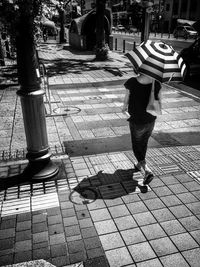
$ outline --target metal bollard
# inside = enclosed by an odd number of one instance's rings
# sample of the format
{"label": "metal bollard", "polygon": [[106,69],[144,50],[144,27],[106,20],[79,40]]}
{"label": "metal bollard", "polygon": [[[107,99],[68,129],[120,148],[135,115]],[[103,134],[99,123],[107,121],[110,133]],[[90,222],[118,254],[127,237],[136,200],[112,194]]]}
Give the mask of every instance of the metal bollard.
{"label": "metal bollard", "polygon": [[125,40],[123,40],[123,53],[125,53]]}
{"label": "metal bollard", "polygon": [[115,40],[115,50],[117,50],[117,37]]}
{"label": "metal bollard", "polygon": [[136,46],[136,42],[134,40],[133,46],[133,50],[135,50]]}

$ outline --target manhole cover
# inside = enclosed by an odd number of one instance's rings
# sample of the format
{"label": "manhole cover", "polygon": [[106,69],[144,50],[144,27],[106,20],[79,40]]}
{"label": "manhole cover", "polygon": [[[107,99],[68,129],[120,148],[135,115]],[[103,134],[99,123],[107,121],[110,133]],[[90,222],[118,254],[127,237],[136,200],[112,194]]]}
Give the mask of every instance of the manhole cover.
{"label": "manhole cover", "polygon": [[75,204],[79,205],[86,204],[84,205],[89,204],[93,202],[97,199],[97,194],[94,190],[87,188],[81,188],[83,189],[78,189],[79,192],[76,191],[72,191],[69,197],[70,201]]}
{"label": "manhole cover", "polygon": [[57,114],[69,115],[78,113],[82,110],[80,108],[72,106],[69,106],[65,107],[60,107],[53,110],[54,113]]}

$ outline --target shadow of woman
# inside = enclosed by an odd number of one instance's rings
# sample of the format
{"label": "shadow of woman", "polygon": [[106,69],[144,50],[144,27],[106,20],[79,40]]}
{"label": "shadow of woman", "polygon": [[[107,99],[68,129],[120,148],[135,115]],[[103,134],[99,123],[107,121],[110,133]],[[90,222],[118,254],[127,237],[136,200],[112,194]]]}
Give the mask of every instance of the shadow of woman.
{"label": "shadow of woman", "polygon": [[97,199],[112,199],[120,197],[135,192],[148,193],[148,186],[142,184],[141,180],[142,180],[140,175],[135,175],[134,169],[129,169],[125,170],[121,169],[117,169],[113,174],[107,173],[102,172],[104,171],[100,171],[95,175],[84,179],[75,187],[71,193],[70,198],[71,201],[74,202],[75,194],[77,199],[77,192],[82,201],[83,204],[87,204],[93,200],[92,202]]}

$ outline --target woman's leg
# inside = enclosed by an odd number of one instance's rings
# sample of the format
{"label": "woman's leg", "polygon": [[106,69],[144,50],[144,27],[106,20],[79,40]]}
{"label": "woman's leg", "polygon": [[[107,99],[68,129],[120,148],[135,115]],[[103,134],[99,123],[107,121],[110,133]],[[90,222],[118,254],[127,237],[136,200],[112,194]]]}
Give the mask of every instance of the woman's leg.
{"label": "woman's leg", "polygon": [[132,148],[135,156],[138,162],[140,162],[145,161],[146,153],[147,149],[148,141],[152,133],[155,123],[155,122],[139,125],[132,122],[129,123],[130,129],[132,145]]}
{"label": "woman's leg", "polygon": [[138,162],[136,166],[136,168],[143,171],[144,173],[144,184],[148,184],[153,179],[153,175],[150,169],[147,167],[145,158],[146,158],[147,147],[148,145],[148,141],[151,135],[154,128],[155,122],[152,122],[147,124],[141,125],[137,125],[131,122],[130,123],[130,128],[132,144],[133,151],[136,158]]}

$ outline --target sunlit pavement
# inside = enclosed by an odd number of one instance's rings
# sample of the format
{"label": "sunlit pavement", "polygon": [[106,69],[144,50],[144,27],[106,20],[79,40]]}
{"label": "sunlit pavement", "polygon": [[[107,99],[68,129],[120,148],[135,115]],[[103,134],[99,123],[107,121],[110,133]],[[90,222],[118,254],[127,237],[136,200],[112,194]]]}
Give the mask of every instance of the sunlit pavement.
{"label": "sunlit pavement", "polygon": [[[45,61],[49,75],[51,107],[45,97],[46,118],[49,144],[53,154],[52,160],[60,167],[60,173],[53,180],[36,183],[17,183],[1,191],[0,258],[0,266],[22,263],[15,266],[26,266],[24,262],[32,266],[52,266],[90,266],[114,267],[127,266],[166,266],[199,266],[200,254],[200,142],[199,134],[200,128],[200,107],[198,94],[194,96],[186,90],[183,92],[171,86],[164,86],[162,94],[163,115],[158,118],[154,132],[149,144],[147,161],[156,176],[148,188],[142,185],[142,173],[133,173],[134,158],[131,147],[127,116],[120,112],[124,95],[123,82],[133,74],[131,66],[122,54],[110,53],[110,62],[95,62],[93,54],[74,53],[68,49],[64,50],[52,44],[45,51],[44,46],[40,55]],[[20,101],[16,94],[17,87],[11,87],[0,91],[0,148],[1,152],[0,173],[1,185],[11,181],[13,176],[18,174],[26,167],[25,152],[26,145]]]}

